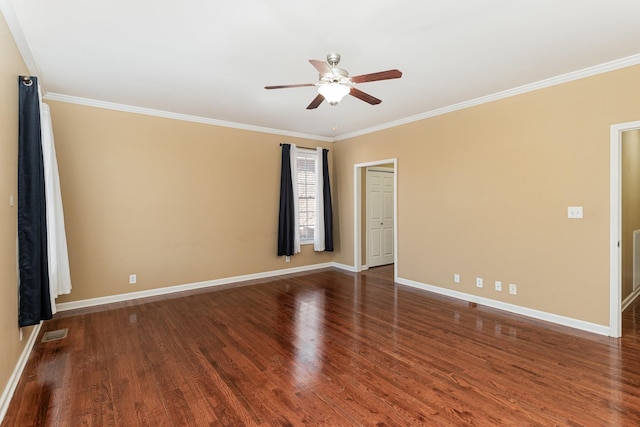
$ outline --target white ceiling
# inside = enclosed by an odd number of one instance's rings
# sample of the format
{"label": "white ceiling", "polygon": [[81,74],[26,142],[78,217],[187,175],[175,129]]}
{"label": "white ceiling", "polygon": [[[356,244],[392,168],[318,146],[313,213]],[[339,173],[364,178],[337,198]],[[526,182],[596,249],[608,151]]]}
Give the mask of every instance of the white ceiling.
{"label": "white ceiling", "polygon": [[[50,98],[80,101],[72,97],[181,114],[254,127],[334,139],[358,133],[391,122],[396,122],[532,83],[614,61],[625,64],[640,63],[640,0],[365,0],[311,2],[298,0],[245,0],[225,1],[203,0],[0,0],[0,4],[31,72],[38,75]],[[317,93],[310,87],[265,91],[264,85],[316,83],[318,75],[307,59],[324,59],[329,51],[342,54],[341,67],[356,75],[396,68],[404,73],[401,79],[359,84],[358,88],[384,101],[375,107],[349,96],[333,108],[325,102],[317,110],[305,110]]]}

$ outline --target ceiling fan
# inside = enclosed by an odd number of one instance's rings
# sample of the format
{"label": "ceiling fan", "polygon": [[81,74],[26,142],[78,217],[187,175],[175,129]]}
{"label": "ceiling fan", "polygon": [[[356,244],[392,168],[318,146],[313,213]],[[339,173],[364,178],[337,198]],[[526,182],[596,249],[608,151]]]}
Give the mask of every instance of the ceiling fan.
{"label": "ceiling fan", "polygon": [[333,106],[336,105],[348,94],[372,105],[381,104],[381,100],[361,91],[353,86],[355,84],[383,80],[399,78],[402,76],[402,72],[396,69],[350,77],[347,71],[337,66],[341,58],[339,54],[335,53],[331,53],[327,55],[327,62],[319,60],[308,60],[319,71],[319,83],[313,83],[286,85],[265,86],[265,89],[276,89],[314,86],[318,87],[318,94],[314,99],[307,107],[307,109],[315,109],[326,99],[329,104]]}

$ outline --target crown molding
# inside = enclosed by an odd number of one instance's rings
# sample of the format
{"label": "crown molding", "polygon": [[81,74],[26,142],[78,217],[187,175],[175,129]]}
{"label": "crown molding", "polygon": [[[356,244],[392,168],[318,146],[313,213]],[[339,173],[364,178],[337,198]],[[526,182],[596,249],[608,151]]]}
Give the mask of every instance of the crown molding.
{"label": "crown molding", "polygon": [[341,141],[395,127],[426,119],[464,109],[523,94],[592,76],[640,64],[640,54],[636,54],[631,56],[557,76],[485,96],[462,102],[445,107],[393,121],[349,133],[344,134],[334,137],[335,141]]}
{"label": "crown molding", "polygon": [[47,93],[42,99],[47,100],[69,103],[93,107],[146,115],[190,122],[257,132],[272,134],[290,137],[307,139],[328,142],[335,142],[334,138],[270,128],[203,117],[147,108],[109,102],[54,93]]}
{"label": "crown molding", "polygon": [[15,11],[15,8],[11,0],[0,0],[0,11],[3,15],[22,58],[31,76],[37,76],[39,84],[44,93],[46,92],[44,83],[41,78],[41,74],[40,69],[33,55],[29,44],[22,30],[22,27]]}
{"label": "crown molding", "polygon": [[[48,93],[44,99],[140,114],[231,128],[327,142],[337,142],[426,119],[472,107],[546,88],[640,64],[640,54],[627,57],[539,81],[503,91],[404,118],[334,137],[328,137],[257,126],[171,112],[83,98],[53,93]],[[9,0],[0,0],[0,5],[11,2]]]}

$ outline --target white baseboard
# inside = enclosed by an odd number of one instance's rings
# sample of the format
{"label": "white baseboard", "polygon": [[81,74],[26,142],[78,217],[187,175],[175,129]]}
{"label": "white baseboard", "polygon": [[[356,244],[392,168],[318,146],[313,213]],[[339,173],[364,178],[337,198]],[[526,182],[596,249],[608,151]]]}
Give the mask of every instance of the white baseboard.
{"label": "white baseboard", "polygon": [[356,271],[354,266],[333,262],[333,264],[332,262],[333,267],[347,271],[355,273]]}
{"label": "white baseboard", "polygon": [[462,300],[479,304],[521,315],[569,327],[602,335],[609,336],[610,332],[610,327],[554,314],[486,298],[453,290],[426,284],[402,278],[398,278],[395,282],[405,285],[421,289]]}
{"label": "white baseboard", "polygon": [[632,304],[639,295],[640,297],[640,288],[638,288],[622,301],[621,308],[621,312],[622,312]]}
{"label": "white baseboard", "polygon": [[38,335],[41,328],[42,322],[41,322],[33,328],[30,336],[27,341],[19,359],[0,398],[0,424],[1,424],[5,416],[12,398],[32,350],[34,346]]}
{"label": "white baseboard", "polygon": [[56,304],[57,311],[64,311],[95,306],[117,302],[162,295],[185,291],[231,284],[246,281],[267,278],[283,275],[320,269],[334,267],[350,271],[353,271],[353,267],[332,262],[324,263],[258,273],[218,279],[187,284],[179,285],[121,294]]}
{"label": "white baseboard", "polygon": [[[294,273],[311,271],[319,269],[333,267],[350,272],[355,272],[354,266],[333,262],[324,263],[238,276],[180,285],[89,299],[57,304],[56,307],[58,311],[63,311],[96,306],[106,304],[174,293],[184,291],[219,286],[252,280],[267,278]],[[609,327],[524,307],[457,291],[426,284],[398,277],[395,281],[401,284],[421,289],[462,300],[476,303],[513,313],[586,331],[608,336],[610,332]]]}

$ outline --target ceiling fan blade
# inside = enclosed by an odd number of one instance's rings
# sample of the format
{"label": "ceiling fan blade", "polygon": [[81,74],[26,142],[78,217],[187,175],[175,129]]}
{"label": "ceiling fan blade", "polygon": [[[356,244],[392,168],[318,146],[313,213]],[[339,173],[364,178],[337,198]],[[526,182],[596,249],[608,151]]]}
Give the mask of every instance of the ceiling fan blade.
{"label": "ceiling fan blade", "polygon": [[327,74],[334,75],[333,71],[329,65],[329,64],[324,61],[316,60],[309,60],[309,61],[318,71],[321,75],[325,75]]}
{"label": "ceiling fan blade", "polygon": [[351,87],[349,94],[359,99],[372,105],[376,105],[381,103],[382,101],[379,99],[372,96],[353,87]]}
{"label": "ceiling fan blade", "polygon": [[265,86],[265,89],[276,89],[289,88],[304,87],[311,86],[315,86],[315,84],[313,83],[309,83],[307,84],[303,84],[283,85],[279,85],[269,86]]}
{"label": "ceiling fan blade", "polygon": [[402,72],[396,69],[392,69],[394,70],[390,70],[351,77],[351,81],[354,83],[360,83],[391,79],[399,78],[402,76]]}
{"label": "ceiling fan blade", "polygon": [[307,107],[307,109],[316,109],[324,100],[324,99],[323,95],[318,94],[314,99]]}

